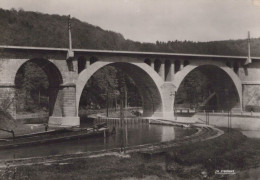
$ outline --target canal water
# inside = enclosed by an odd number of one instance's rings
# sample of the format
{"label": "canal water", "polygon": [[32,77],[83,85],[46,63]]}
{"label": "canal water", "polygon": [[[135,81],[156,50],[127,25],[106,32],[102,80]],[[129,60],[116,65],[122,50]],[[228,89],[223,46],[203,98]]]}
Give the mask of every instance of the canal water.
{"label": "canal water", "polygon": [[[54,155],[58,155],[76,153],[80,153],[84,152],[101,150],[115,148],[119,148],[123,146],[132,146],[153,143],[169,141],[182,137],[185,133],[185,129],[179,127],[156,125],[145,123],[136,123],[134,124],[121,125],[119,124],[113,125],[109,125],[110,132],[115,126],[116,133],[115,134],[105,138],[103,137],[92,137],[76,140],[71,140],[46,144],[29,146],[27,147],[18,147],[13,149],[1,150],[0,153],[0,159],[6,159],[21,158],[34,157]],[[84,123],[84,122],[80,124],[83,128],[89,126],[89,123]]]}

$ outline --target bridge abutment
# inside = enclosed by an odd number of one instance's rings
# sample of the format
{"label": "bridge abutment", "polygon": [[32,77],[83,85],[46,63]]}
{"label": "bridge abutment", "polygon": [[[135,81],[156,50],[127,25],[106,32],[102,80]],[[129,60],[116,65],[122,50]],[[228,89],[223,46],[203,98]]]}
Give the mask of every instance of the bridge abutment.
{"label": "bridge abutment", "polygon": [[172,102],[174,101],[175,91],[175,85],[174,87],[173,83],[169,82],[165,82],[161,87],[162,92],[163,106],[163,115],[162,117],[169,119],[173,119],[174,117],[174,106],[173,108],[174,104]]}
{"label": "bridge abutment", "polygon": [[80,120],[78,116],[77,117],[76,100],[76,85],[73,83],[67,83],[61,85],[56,100],[51,100],[54,102],[50,102],[50,104],[54,103],[54,106],[53,113],[49,118],[49,123],[50,125],[69,126],[79,126],[80,124]]}

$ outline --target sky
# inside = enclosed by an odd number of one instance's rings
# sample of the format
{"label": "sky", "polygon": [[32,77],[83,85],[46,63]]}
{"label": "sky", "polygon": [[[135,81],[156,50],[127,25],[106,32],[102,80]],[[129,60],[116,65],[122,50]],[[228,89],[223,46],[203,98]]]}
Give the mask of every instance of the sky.
{"label": "sky", "polygon": [[80,20],[100,27],[106,30],[111,30],[122,34],[127,39],[143,42],[170,41],[180,40],[201,41],[227,40],[230,39],[243,39],[247,38],[247,32],[250,31],[251,37],[260,37],[260,0],[0,0],[0,7],[4,9],[22,9],[26,11],[36,11],[51,14],[70,15]]}

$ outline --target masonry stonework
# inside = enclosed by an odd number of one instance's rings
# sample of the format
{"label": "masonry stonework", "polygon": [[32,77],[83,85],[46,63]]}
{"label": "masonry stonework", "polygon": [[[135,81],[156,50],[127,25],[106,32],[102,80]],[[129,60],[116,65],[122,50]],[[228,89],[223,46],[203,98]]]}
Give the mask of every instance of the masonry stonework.
{"label": "masonry stonework", "polygon": [[[143,100],[144,116],[173,119],[174,113],[173,114],[175,93],[183,80],[195,68],[206,65],[211,65],[221,70],[228,75],[234,84],[233,88],[238,92],[239,100],[241,105],[240,110],[245,107],[250,105],[255,106],[260,106],[260,58],[252,58],[252,63],[248,65],[244,65],[247,57],[184,54],[165,53],[117,51],[87,50],[73,50],[74,58],[70,56],[70,59],[66,60],[68,49],[54,48],[18,47],[11,47],[1,46],[0,57],[0,104],[6,104],[4,100],[8,98],[13,99],[7,109],[10,114],[15,118],[16,111],[15,108],[15,79],[17,71],[27,61],[33,61],[41,67],[47,67],[44,72],[48,75],[50,83],[50,112],[49,123],[62,126],[77,126],[80,124],[78,115],[79,103],[82,91],[89,78],[97,71],[101,68],[107,65],[111,65],[124,71],[135,81]],[[79,57],[86,61],[82,71],[78,73],[78,61]],[[233,68],[226,65],[227,62],[240,64],[237,73]],[[155,71],[154,61],[156,58],[160,61],[161,66],[158,72]],[[180,63],[181,68],[175,71],[175,63],[177,59]],[[151,59],[151,65],[144,63],[145,59]],[[190,63],[184,65],[185,60]]]}

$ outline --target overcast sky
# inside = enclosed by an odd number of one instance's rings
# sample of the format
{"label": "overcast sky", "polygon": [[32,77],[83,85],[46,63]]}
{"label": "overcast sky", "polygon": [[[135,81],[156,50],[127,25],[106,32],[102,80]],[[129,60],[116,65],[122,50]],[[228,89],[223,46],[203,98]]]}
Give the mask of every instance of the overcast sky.
{"label": "overcast sky", "polygon": [[260,0],[0,0],[0,7],[4,9],[9,9],[13,8],[17,9],[21,8],[25,10],[42,12],[44,13],[66,15],[70,14],[74,17],[107,30],[112,30],[121,33],[125,38],[143,42],[167,41],[178,40],[207,41],[233,39],[243,39],[247,37],[247,31],[251,31],[251,37],[260,37]]}

